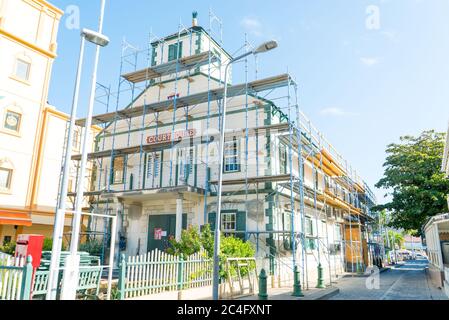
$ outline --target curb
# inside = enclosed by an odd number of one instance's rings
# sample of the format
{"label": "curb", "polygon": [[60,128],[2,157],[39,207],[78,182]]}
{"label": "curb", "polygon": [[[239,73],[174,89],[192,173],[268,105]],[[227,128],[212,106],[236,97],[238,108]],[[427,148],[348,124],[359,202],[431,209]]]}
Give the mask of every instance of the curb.
{"label": "curb", "polygon": [[333,296],[334,296],[340,293],[340,289],[336,287],[333,287],[331,291],[327,293],[326,293],[322,296],[315,299],[316,300],[326,300]]}

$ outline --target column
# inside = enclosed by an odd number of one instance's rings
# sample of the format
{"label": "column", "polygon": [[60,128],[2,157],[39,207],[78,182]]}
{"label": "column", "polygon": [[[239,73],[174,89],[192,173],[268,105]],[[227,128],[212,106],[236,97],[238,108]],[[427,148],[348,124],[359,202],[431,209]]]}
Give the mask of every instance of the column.
{"label": "column", "polygon": [[179,194],[176,200],[176,230],[175,237],[178,242],[181,238],[182,226],[183,206],[183,199],[182,194]]}

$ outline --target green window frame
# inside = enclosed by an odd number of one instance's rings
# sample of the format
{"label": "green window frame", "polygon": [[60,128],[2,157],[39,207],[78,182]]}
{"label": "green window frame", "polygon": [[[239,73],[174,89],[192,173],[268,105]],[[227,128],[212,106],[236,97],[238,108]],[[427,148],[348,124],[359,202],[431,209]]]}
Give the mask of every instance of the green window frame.
{"label": "green window frame", "polygon": [[[181,40],[178,44],[178,42],[174,44],[169,45],[168,58],[168,62],[179,59],[182,57],[183,42]],[[179,43],[179,47],[178,45]]]}

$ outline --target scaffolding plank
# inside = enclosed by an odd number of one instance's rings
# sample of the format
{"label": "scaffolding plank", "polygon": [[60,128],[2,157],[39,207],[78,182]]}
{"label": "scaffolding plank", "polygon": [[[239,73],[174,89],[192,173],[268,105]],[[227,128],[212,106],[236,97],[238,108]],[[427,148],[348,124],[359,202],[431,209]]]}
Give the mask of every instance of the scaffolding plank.
{"label": "scaffolding plank", "polygon": [[179,72],[187,71],[195,68],[200,67],[209,63],[209,54],[211,59],[211,63],[216,62],[218,58],[215,54],[209,51],[208,51],[186,57],[182,58],[178,61],[179,60],[174,60],[167,63],[162,64],[140,70],[122,75],[122,77],[129,81],[133,83],[137,83],[149,80]]}
{"label": "scaffolding plank", "polygon": [[[281,124],[276,124],[259,127],[248,128],[248,135],[253,136],[271,131],[282,132],[288,129],[288,124],[285,123]],[[179,141],[174,141],[175,146],[182,142],[194,145],[201,144],[218,140],[219,136],[218,134],[214,135],[204,136],[193,138],[194,139],[189,138]],[[166,142],[157,143],[149,145],[142,145],[142,152],[151,152],[172,148],[172,141],[168,141]],[[129,147],[114,149],[114,155],[120,155],[140,153],[141,147],[139,146],[133,146]],[[112,150],[107,150],[99,151],[88,154],[88,160],[96,159],[111,157]],[[229,130],[224,134],[227,136],[246,136],[246,128],[241,129]],[[72,156],[72,160],[80,161],[82,155],[78,154]]]}
{"label": "scaffolding plank", "polygon": [[[220,100],[223,99],[224,91],[224,87],[212,90],[177,98],[158,102],[146,105],[137,106],[120,111],[120,116],[128,118],[133,118],[142,116],[144,112],[148,114],[172,110],[174,106],[175,99],[177,108],[184,108],[189,106],[193,106],[210,101]],[[244,95],[247,89],[251,93],[256,93],[281,87],[288,86],[293,79],[287,74],[280,75],[263,79],[254,81],[247,84],[241,84],[228,87],[228,97],[234,97]],[[116,119],[116,112],[112,112],[95,116],[92,119],[92,124],[98,124],[112,122]],[[80,119],[75,122],[79,126],[85,126],[86,119]]]}
{"label": "scaffolding plank", "polygon": [[[290,181],[292,175],[288,174],[284,175],[263,176],[257,177],[253,177],[237,179],[231,179],[225,180],[221,183],[224,185],[241,185],[258,183],[273,182],[281,182]],[[218,181],[211,181],[210,183],[214,185],[218,184]],[[294,179],[296,179],[295,176]]]}

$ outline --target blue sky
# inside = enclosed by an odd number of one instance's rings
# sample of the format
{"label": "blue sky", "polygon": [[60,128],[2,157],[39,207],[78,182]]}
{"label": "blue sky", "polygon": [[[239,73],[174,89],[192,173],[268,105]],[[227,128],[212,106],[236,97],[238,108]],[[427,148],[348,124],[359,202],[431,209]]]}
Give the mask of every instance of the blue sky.
{"label": "blue sky", "polygon": [[[245,33],[254,44],[273,38],[279,40],[279,48],[259,58],[260,77],[283,73],[288,69],[300,85],[300,103],[303,111],[372,187],[382,176],[386,145],[397,140],[402,135],[416,135],[427,128],[446,132],[449,116],[449,0],[343,0],[255,1],[251,0],[229,1],[176,1],[176,5],[169,1],[121,0],[109,0],[106,4],[104,32],[111,38],[111,45],[102,50],[98,81],[116,90],[119,77],[122,38],[136,46],[147,48],[150,29],[160,37],[176,32],[180,21],[188,27],[191,22],[191,12],[195,10],[199,12],[199,24],[207,28],[209,7],[223,20],[223,39],[225,48],[231,53],[243,46]],[[79,47],[79,30],[69,28],[70,22],[65,15],[61,22],[58,40],[58,57],[54,65],[49,102],[64,112],[70,111]],[[71,5],[79,6],[81,27],[97,30],[100,1],[51,0],[52,3],[64,10]],[[86,112],[88,86],[94,51],[88,47],[82,87],[83,97],[78,117],[83,117]],[[377,13],[379,20],[373,29],[366,25]],[[378,200],[382,203],[384,191],[375,189]],[[237,67],[233,73],[243,73],[243,68]],[[105,112],[97,106],[95,113]]]}

